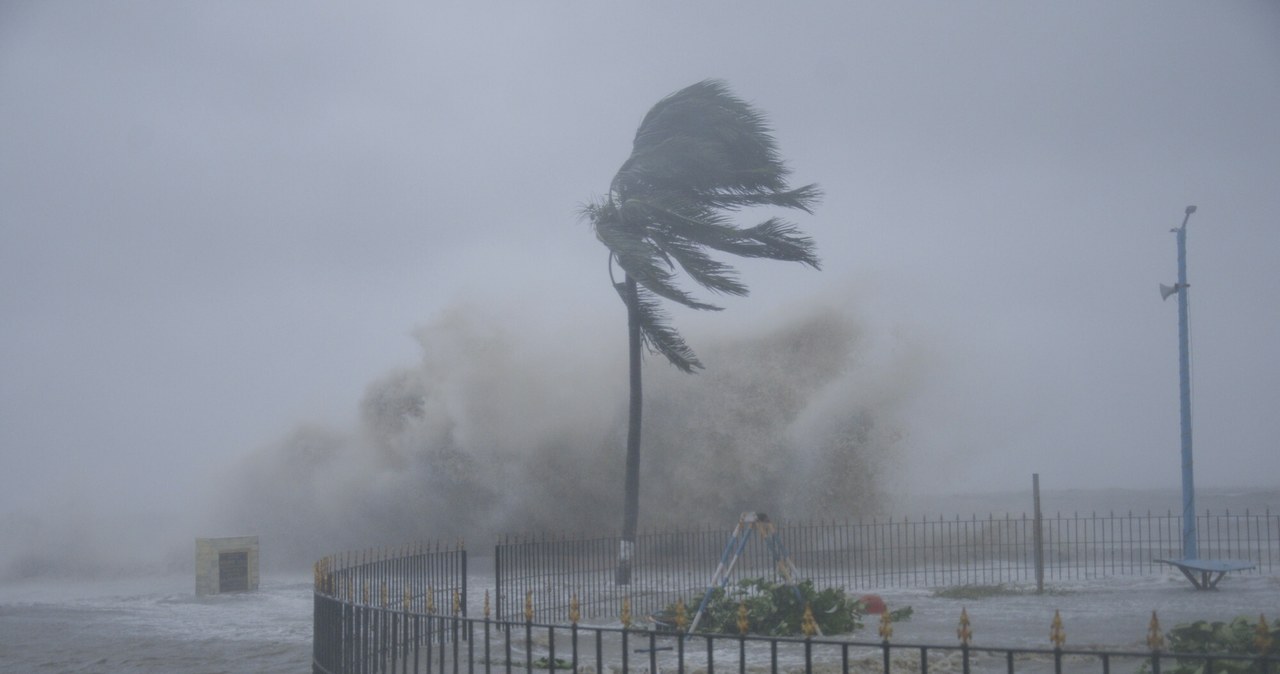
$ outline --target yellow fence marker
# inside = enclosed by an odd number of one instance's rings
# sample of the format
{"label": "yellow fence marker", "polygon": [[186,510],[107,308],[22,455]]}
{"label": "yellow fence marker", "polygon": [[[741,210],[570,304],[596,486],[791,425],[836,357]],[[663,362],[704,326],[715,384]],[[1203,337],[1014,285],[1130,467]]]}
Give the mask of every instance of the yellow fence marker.
{"label": "yellow fence marker", "polygon": [[1059,610],[1055,610],[1055,615],[1051,625],[1051,632],[1050,639],[1056,649],[1060,649],[1066,643],[1065,631]]}
{"label": "yellow fence marker", "polygon": [[802,620],[801,629],[806,638],[812,638],[818,631],[818,627],[812,611],[811,604],[806,602]]}
{"label": "yellow fence marker", "polygon": [[893,633],[892,618],[886,604],[881,615],[878,632],[883,642],[888,643]]}
{"label": "yellow fence marker", "polygon": [[1162,649],[1164,645],[1164,639],[1162,631],[1160,627],[1156,611],[1153,610],[1149,626],[1147,638],[1147,643],[1149,648],[1154,651],[1158,651]]}

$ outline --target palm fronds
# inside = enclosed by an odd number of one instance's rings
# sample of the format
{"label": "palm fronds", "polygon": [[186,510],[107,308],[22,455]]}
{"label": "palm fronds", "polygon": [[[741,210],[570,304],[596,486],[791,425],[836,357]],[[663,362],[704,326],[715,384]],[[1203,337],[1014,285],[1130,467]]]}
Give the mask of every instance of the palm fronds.
{"label": "palm fronds", "polygon": [[793,188],[787,182],[790,171],[780,157],[772,133],[763,115],[731,93],[726,83],[708,79],[676,92],[659,101],[645,116],[636,132],[632,153],[614,177],[608,196],[582,209],[618,266],[642,288],[636,295],[645,345],[687,373],[702,365],[659,309],[657,296],[697,309],[712,310],[720,308],[699,300],[678,286],[677,270],[712,293],[742,296],[748,293],[733,267],[712,257],[712,251],[747,257],[793,261],[819,268],[814,242],[793,224],[772,216],[753,227],[739,227],[729,216],[739,210],[759,206],[790,208],[811,212],[822,196],[816,184]]}

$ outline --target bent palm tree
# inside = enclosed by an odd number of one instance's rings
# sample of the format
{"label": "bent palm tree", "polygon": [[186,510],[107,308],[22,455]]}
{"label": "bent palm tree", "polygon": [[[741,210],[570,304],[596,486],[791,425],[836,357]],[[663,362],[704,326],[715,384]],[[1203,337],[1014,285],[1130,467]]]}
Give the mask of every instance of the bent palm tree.
{"label": "bent palm tree", "polygon": [[[765,117],[734,95],[722,81],[707,80],[673,93],[657,103],[644,118],[636,134],[631,155],[614,177],[607,196],[583,207],[583,213],[610,254],[610,275],[628,311],[630,400],[625,476],[624,519],[616,582],[628,585],[638,521],[641,411],[641,347],[664,355],[671,364],[688,374],[703,367],[694,352],[671,325],[657,298],[664,298],[701,311],[721,309],[698,300],[677,286],[677,268],[699,285],[715,293],[744,296],[749,293],[734,269],[710,256],[709,249],[740,256],[799,262],[818,269],[813,241],[792,224],[772,216],[751,227],[739,227],[729,217],[740,209],[758,206],[792,207],[809,213],[821,196],[816,184],[791,189],[786,182],[790,171],[779,156]],[[624,272],[621,283],[612,278],[614,263]]]}

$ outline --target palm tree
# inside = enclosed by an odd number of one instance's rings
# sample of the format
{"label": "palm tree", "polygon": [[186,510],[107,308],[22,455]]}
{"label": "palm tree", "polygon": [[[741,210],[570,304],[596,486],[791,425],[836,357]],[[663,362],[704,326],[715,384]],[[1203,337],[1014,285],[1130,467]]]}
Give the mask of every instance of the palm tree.
{"label": "palm tree", "polygon": [[[719,80],[705,80],[662,98],[645,116],[636,133],[632,153],[613,178],[608,195],[583,207],[582,211],[609,252],[611,280],[628,310],[630,397],[625,476],[624,518],[616,584],[629,584],[638,519],[641,418],[642,414],[641,347],[661,354],[678,369],[689,374],[704,367],[661,309],[659,297],[699,310],[721,310],[717,306],[700,301],[677,286],[677,269],[711,292],[744,297],[749,292],[733,268],[709,255],[712,250],[747,257],[793,261],[819,268],[814,243],[793,224],[772,216],[751,227],[738,227],[729,216],[741,209],[763,205],[812,211],[821,196],[816,184],[791,189],[786,182],[790,171],[779,156],[766,119]],[[624,272],[621,283],[613,277],[615,264]]]}

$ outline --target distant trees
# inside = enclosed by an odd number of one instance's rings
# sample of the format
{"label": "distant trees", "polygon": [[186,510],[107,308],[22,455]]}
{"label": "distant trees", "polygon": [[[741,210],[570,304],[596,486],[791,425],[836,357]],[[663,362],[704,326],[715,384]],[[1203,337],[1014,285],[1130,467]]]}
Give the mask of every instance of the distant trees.
{"label": "distant trees", "polygon": [[[811,211],[822,196],[814,183],[793,189],[786,182],[790,172],[781,158],[764,116],[732,93],[724,82],[706,79],[661,99],[645,116],[636,132],[632,153],[613,178],[607,196],[583,206],[583,213],[610,254],[610,277],[628,311],[630,397],[625,476],[624,515],[616,583],[629,584],[638,520],[642,404],[641,347],[664,355],[671,364],[688,374],[704,367],[670,322],[659,301],[661,297],[701,311],[721,308],[698,300],[677,285],[677,270],[711,292],[745,297],[749,292],[732,267],[712,257],[711,250],[744,257],[792,261],[819,268],[814,242],[790,222],[771,216],[751,227],[739,227],[730,217],[739,210],[762,205]],[[614,264],[622,270],[622,281],[613,277]]]}

